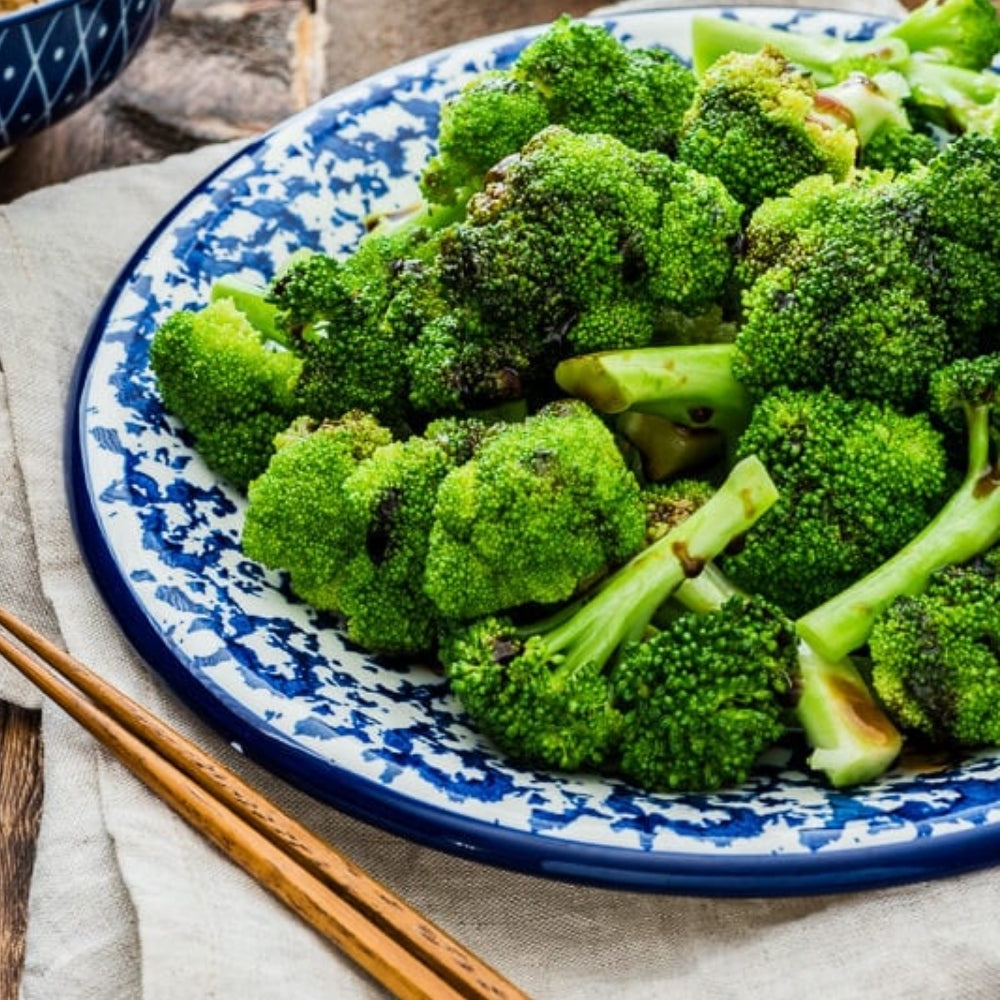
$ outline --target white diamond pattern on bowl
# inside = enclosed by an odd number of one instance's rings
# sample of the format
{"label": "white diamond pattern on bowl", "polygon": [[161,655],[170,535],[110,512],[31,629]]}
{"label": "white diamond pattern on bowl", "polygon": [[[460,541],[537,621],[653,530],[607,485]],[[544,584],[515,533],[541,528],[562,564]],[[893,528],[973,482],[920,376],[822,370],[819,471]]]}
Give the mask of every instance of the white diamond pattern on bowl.
{"label": "white diamond pattern on bowl", "polygon": [[150,0],[92,0],[68,4],[54,1],[27,9],[4,19],[0,32],[0,147],[6,146],[63,118],[107,86],[119,74],[151,32],[164,7]]}

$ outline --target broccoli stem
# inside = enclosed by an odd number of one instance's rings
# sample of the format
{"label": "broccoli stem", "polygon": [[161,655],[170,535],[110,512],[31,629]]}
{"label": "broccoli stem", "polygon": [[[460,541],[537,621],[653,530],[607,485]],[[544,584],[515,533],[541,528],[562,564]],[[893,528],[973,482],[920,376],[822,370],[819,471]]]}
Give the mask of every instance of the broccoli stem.
{"label": "broccoli stem", "polygon": [[658,607],[686,580],[698,575],[707,564],[738,536],[746,532],[779,497],[775,486],[763,464],[753,455],[737,463],[716,492],[694,513],[642,551],[575,607],[571,615],[560,614],[553,625],[531,626],[522,631],[525,638],[542,633],[549,654],[563,654],[559,673],[571,673],[586,662],[606,663],[625,640],[636,637],[648,624]]}
{"label": "broccoli stem", "polygon": [[797,624],[798,633],[825,657],[836,661],[865,644],[876,618],[897,596],[918,594],[924,590],[931,575],[945,566],[965,562],[1000,541],[1000,473],[990,457],[990,407],[972,407],[967,414],[969,431],[969,469],[962,483],[933,519],[908,544],[870,573],[823,604],[799,618]]}
{"label": "broccoli stem", "polygon": [[[834,787],[841,788],[861,784],[881,776],[899,755],[903,742],[901,734],[877,702],[854,662],[848,657],[829,661],[804,641],[800,641],[797,653],[799,674],[794,712],[811,751],[808,761],[809,768],[823,774]],[[709,564],[701,574],[683,583],[674,594],[675,600],[691,612],[706,613],[718,609],[729,599],[742,593],[715,564]]]}
{"label": "broccoli stem", "polygon": [[792,62],[811,72],[818,86],[828,86],[841,80],[845,74],[842,65],[846,60],[862,62],[888,69],[898,68],[909,57],[909,48],[901,39],[883,35],[868,41],[842,40],[820,35],[807,35],[729,18],[695,17],[692,24],[692,63],[695,73],[700,76],[718,59],[730,52],[754,53],[767,46],[773,46]]}
{"label": "broccoli stem", "polygon": [[911,131],[912,127],[902,103],[911,89],[899,73],[887,72],[874,78],[860,73],[851,75],[840,83],[818,90],[816,98],[817,109],[835,120],[847,123],[854,131],[862,147],[866,146],[871,138],[883,128],[892,127]]}
{"label": "broccoli stem", "polygon": [[995,134],[1000,117],[1000,109],[997,105],[1000,94],[1000,76],[992,71],[978,71],[921,58],[913,58],[906,68],[906,78],[910,87],[912,100],[945,124],[963,131],[984,134]]}
{"label": "broccoli stem", "polygon": [[556,382],[566,393],[583,399],[600,412],[614,414],[632,411],[656,416],[685,427],[720,431],[730,443],[745,429],[750,410],[750,402],[745,389],[733,376],[730,365],[735,350],[730,343],[641,348],[582,355],[559,362],[555,373]]}

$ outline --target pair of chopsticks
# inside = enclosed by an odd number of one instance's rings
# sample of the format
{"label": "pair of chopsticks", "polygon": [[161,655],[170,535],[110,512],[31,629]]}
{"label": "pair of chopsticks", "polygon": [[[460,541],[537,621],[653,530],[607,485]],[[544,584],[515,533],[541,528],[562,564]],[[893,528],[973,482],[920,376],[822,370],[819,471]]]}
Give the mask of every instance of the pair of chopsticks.
{"label": "pair of chopsticks", "polygon": [[526,995],[471,952],[348,859],[246,784],[241,778],[9,612],[0,607],[0,624],[17,642],[0,633],[0,654],[85,728],[170,807],[400,1000],[528,1000]]}

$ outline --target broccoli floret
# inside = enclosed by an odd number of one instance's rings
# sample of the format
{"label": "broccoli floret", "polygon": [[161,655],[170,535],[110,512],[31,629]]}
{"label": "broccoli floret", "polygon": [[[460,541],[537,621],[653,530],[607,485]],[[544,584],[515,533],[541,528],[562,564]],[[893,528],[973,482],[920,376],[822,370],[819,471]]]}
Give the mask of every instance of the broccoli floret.
{"label": "broccoli floret", "polygon": [[924,591],[916,596],[899,596],[876,620],[869,640],[873,685],[886,707],[905,729],[940,745],[971,747],[1000,744],[1000,715],[997,711],[1000,683],[1000,550],[994,549],[966,564],[947,567],[932,575]]}
{"label": "broccoli floret", "polygon": [[450,452],[437,441],[415,436],[380,447],[356,467],[342,486],[351,519],[360,526],[358,547],[342,568],[337,597],[346,637],[367,650],[394,655],[424,653],[434,648],[441,618],[422,586],[439,485],[454,465]]}
{"label": "broccoli floret", "polygon": [[481,187],[488,170],[519,149],[534,135],[550,124],[561,124],[577,132],[612,134],[634,148],[671,152],[680,119],[694,92],[694,75],[677,57],[665,50],[629,47],[611,35],[605,26],[574,20],[565,14],[525,48],[509,69],[484,71],[442,105],[436,153],[420,177],[422,192],[429,202],[440,205],[461,205]]}
{"label": "broccoli floret", "polygon": [[[998,269],[975,243],[986,225],[970,222],[967,234],[955,224],[978,216],[996,219],[989,196],[973,196],[974,181],[989,175],[1000,151],[1000,143],[981,137],[958,138],[942,157],[900,176],[878,175],[840,185],[804,184],[805,205],[796,207],[798,188],[792,190],[784,210],[763,206],[764,222],[750,224],[752,256],[739,273],[749,284],[742,298],[743,322],[735,342],[734,374],[756,396],[780,384],[806,388],[827,385],[846,395],[882,400],[905,409],[925,406],[929,373],[956,358],[975,351],[982,336],[1000,314],[1000,298],[988,279]],[[777,241],[797,219],[804,223],[781,248]],[[939,189],[952,195],[945,205],[935,193]]]}
{"label": "broccoli floret", "polygon": [[270,568],[288,571],[291,588],[298,596],[322,610],[340,611],[340,584],[344,567],[363,542],[363,521],[345,498],[342,486],[361,461],[391,441],[391,434],[369,415],[355,411],[337,420],[318,424],[308,418],[299,418],[277,438],[275,451],[265,470],[250,483],[242,531],[242,548],[249,557]]}
{"label": "broccoli floret", "polygon": [[483,177],[491,167],[522,147],[530,138],[551,122],[546,100],[539,89],[505,70],[491,70],[477,76],[457,94],[443,103],[438,130],[437,151],[420,176],[421,191],[429,202],[440,204],[464,203],[482,185]]}
{"label": "broccoli floret", "polygon": [[[765,468],[752,458],[737,465],[712,499],[669,534],[643,550],[579,603],[540,623],[517,627],[509,619],[488,617],[450,634],[442,646],[442,659],[450,685],[475,727],[513,759],[535,766],[565,769],[615,767],[624,717],[615,703],[610,673],[617,652],[623,644],[640,637],[658,606],[682,583],[755,521],[776,497]],[[702,751],[711,759],[715,749],[706,746]]]}
{"label": "broccoli floret", "polygon": [[731,242],[739,232],[740,208],[720,183],[655,152],[638,153],[607,135],[580,135],[552,125],[491,173],[485,190],[470,201],[467,220],[441,241],[442,282],[462,301],[471,301],[498,326],[532,333],[542,350],[556,344],[566,353],[647,344],[655,334],[659,310],[701,311],[719,300],[732,270]]}
{"label": "broccoli floret", "polygon": [[1000,398],[1000,355],[994,354],[959,360],[935,373],[932,383],[932,398],[935,409],[948,419],[963,418],[968,436],[968,463],[964,479],[932,519],[918,534],[877,568],[818,607],[798,618],[799,633],[823,656],[836,660],[863,646],[869,637],[875,618],[899,596],[915,596],[922,592],[935,572],[947,566],[966,562],[1000,542],[1000,477],[995,450],[997,431],[996,407]]}
{"label": "broccoli floret", "polygon": [[274,437],[299,413],[295,389],[301,374],[302,360],[260,333],[230,299],[219,298],[199,309],[177,311],[158,328],[150,344],[150,362],[165,409],[182,421],[206,463],[240,491],[266,468],[272,454]]}
{"label": "broccoli floret", "polygon": [[[794,668],[790,670],[792,689],[788,700],[795,725],[801,729],[809,748],[808,766],[838,788],[853,786],[879,778],[894,763],[902,748],[902,735],[877,700],[857,664],[847,657],[834,661],[823,658],[803,640],[796,641]],[[707,614],[746,594],[714,563],[709,563],[699,575],[684,582],[673,595],[673,602],[691,612]],[[794,633],[794,627],[786,620],[786,628]],[[776,606],[770,605],[770,615],[776,614]],[[783,628],[778,634],[787,635]]]}
{"label": "broccoli floret", "polygon": [[551,403],[522,423],[512,424],[485,441],[471,460],[451,471],[439,488],[426,563],[425,590],[444,616],[469,619],[531,603],[550,604],[566,600],[631,557],[642,546],[645,522],[639,487],[607,427],[583,404],[573,400]]}
{"label": "broccoli floret", "polygon": [[812,78],[771,47],[752,54],[733,53],[718,60],[702,77],[678,137],[677,159],[700,171],[720,178],[734,197],[749,211],[769,197],[786,193],[801,179],[824,172],[839,180],[845,178],[854,165],[858,148],[857,134],[841,116],[827,113],[827,107],[818,103],[818,89]]}
{"label": "broccoli floret", "polygon": [[650,48],[629,48],[611,35],[603,26],[574,20],[564,15],[522,51],[512,70],[514,76],[531,84],[545,96],[551,122],[581,133],[603,133],[613,135],[635,149],[671,152],[681,119],[692,98],[695,81],[690,69],[669,51]]}
{"label": "broccoli floret", "polygon": [[947,454],[942,436],[925,414],[904,415],[886,405],[860,399],[846,400],[828,389],[805,391],[778,388],[757,403],[736,450],[737,456],[755,454],[765,463],[778,488],[781,498],[734,552],[722,555],[720,563],[737,585],[781,605],[789,615],[799,615],[830,598],[894,553],[926,524],[946,499],[949,484]]}
{"label": "broccoli floret", "polygon": [[303,370],[296,386],[300,412],[322,420],[355,409],[363,409],[395,425],[404,420],[401,406],[406,398],[406,371],[402,361],[406,343],[381,322],[393,293],[395,264],[409,248],[401,239],[372,234],[362,239],[351,255],[341,259],[318,253],[307,255],[290,265],[270,286],[267,298],[276,308],[275,322],[284,339],[303,360]]}
{"label": "broccoli floret", "polygon": [[620,772],[630,782],[642,788],[681,790],[711,790],[743,783],[762,753],[786,733],[785,717],[792,700],[796,663],[796,641],[793,627],[787,618],[758,597],[734,597],[714,611],[680,615],[647,640],[627,645],[611,672],[612,698],[622,714]]}

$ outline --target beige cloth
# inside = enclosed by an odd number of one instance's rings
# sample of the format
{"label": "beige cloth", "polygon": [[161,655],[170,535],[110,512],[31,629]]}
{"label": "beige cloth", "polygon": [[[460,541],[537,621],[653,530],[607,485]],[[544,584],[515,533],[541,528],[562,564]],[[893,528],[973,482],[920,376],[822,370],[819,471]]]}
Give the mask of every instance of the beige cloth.
{"label": "beige cloth", "polygon": [[[0,598],[212,751],[460,938],[539,1000],[624,1000],[741,998],[851,1000],[857,997],[992,1000],[1000,994],[1000,870],[885,891],[815,899],[732,901],[649,895],[583,888],[495,870],[426,849],[361,824],[294,791],[233,754],[170,696],[130,652],[83,565],[68,519],[60,451],[69,382],[81,341],[103,295],[132,250],[166,210],[231,150],[218,146],[156,164],[93,175],[25,197],[0,212]],[[63,715],[44,705],[45,805],[32,895],[23,1000],[341,1000],[385,995],[170,813]],[[36,693],[0,666],[0,695],[27,705],[40,704]]]}

